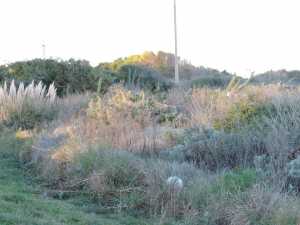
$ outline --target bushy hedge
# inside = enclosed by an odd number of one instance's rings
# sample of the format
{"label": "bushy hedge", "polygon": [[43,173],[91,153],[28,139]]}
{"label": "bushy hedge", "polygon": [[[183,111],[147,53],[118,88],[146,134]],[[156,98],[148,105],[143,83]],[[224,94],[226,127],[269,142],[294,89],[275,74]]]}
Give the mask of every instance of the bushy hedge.
{"label": "bushy hedge", "polygon": [[147,66],[142,65],[126,64],[115,70],[111,69],[109,64],[101,64],[95,68],[91,66],[88,61],[71,59],[66,61],[51,59],[34,59],[34,60],[18,62],[3,66],[0,66],[0,82],[8,81],[8,83],[12,80],[16,80],[16,83],[22,82],[26,85],[30,84],[33,80],[37,82],[40,81],[48,87],[53,82],[57,90],[58,95],[61,96],[71,93],[79,93],[87,91],[105,93],[106,91],[112,84],[122,82],[128,85],[134,85],[151,91],[162,90],[166,90],[172,85],[156,71]]}
{"label": "bushy hedge", "polygon": [[127,64],[129,65],[124,65],[120,68],[119,72],[120,80],[124,80],[125,84],[131,85],[138,86],[141,88],[146,89],[152,91],[165,91],[171,87],[171,82],[169,81],[165,78],[160,75],[160,73],[146,66],[141,65]]}
{"label": "bushy hedge", "polygon": [[224,129],[226,131],[233,131],[238,129],[244,126],[255,126],[257,122],[258,124],[262,118],[267,117],[271,117],[275,112],[274,106],[272,104],[268,104],[258,103],[246,101],[243,101],[233,104],[225,118],[220,120],[216,120],[214,123],[214,128],[220,130],[220,129]]}
{"label": "bushy hedge", "polygon": [[[27,61],[22,61],[0,66],[0,82],[15,80],[16,83],[21,82],[28,84],[33,80],[37,82],[41,81],[44,85],[49,86],[52,82],[56,86],[58,96],[62,96],[71,93],[79,93],[87,91],[105,93],[108,88],[113,84],[121,82],[127,85],[133,85],[154,92],[167,90],[173,85],[174,71],[174,57],[172,54],[160,52],[156,55],[150,52],[147,52],[142,55],[137,55],[119,59],[109,63],[101,63],[95,67],[91,66],[89,62],[85,60],[79,60],[71,59],[67,60],[49,59],[35,59]],[[225,87],[233,76],[225,71],[222,72],[208,68],[194,66],[189,63],[182,61],[180,65],[180,79],[183,84],[187,83],[192,86],[197,87],[201,87],[205,86],[212,87]]]}
{"label": "bushy hedge", "polygon": [[23,83],[28,84],[35,80],[36,82],[43,81],[41,82],[47,86],[49,86],[52,82],[57,88],[58,95],[63,95],[67,93],[81,92],[87,90],[92,90],[96,88],[95,77],[90,75],[93,69],[89,62],[80,60],[75,60],[71,59],[67,61],[63,61],[51,59],[35,59],[33,60],[13,63],[7,66],[0,67],[0,76],[2,81],[4,80],[9,81],[13,79],[20,82],[25,82]]}
{"label": "bushy hedge", "polygon": [[192,85],[191,86],[195,88],[210,87],[212,87],[223,88],[227,86],[232,78],[232,76],[226,75],[204,75],[206,76],[201,76],[201,77],[192,81]]}

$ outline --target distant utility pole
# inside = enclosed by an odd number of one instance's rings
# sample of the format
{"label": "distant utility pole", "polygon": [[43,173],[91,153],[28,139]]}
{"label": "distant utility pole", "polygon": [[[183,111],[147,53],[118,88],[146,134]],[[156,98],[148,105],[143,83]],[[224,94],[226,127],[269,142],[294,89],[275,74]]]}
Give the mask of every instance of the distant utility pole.
{"label": "distant utility pole", "polygon": [[44,44],[42,44],[42,56],[44,60],[46,57],[46,45]]}
{"label": "distant utility pole", "polygon": [[177,33],[177,11],[176,0],[174,0],[174,25],[175,41],[175,81],[178,85],[179,81],[179,69],[178,54]]}

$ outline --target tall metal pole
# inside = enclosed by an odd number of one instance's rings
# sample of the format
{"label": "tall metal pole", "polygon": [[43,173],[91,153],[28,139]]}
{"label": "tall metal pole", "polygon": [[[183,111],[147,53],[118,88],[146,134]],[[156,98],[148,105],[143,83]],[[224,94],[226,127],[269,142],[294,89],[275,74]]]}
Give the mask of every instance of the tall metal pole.
{"label": "tall metal pole", "polygon": [[175,81],[178,85],[179,81],[179,67],[178,60],[179,62],[178,57],[178,47],[177,40],[178,42],[177,33],[177,11],[176,0],[174,0],[174,25],[175,41]]}
{"label": "tall metal pole", "polygon": [[42,44],[42,56],[44,60],[46,57],[46,45],[44,44]]}

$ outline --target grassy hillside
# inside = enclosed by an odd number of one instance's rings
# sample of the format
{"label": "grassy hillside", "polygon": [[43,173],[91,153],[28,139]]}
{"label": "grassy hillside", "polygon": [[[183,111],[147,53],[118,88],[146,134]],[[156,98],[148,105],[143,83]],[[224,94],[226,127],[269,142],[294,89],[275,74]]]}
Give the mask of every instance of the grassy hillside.
{"label": "grassy hillside", "polygon": [[[107,85],[105,91],[66,93],[59,98],[55,83],[48,86],[40,82],[25,83],[12,81],[3,83],[0,88],[0,224],[100,224],[221,225],[297,225],[300,221],[300,168],[299,138],[300,128],[300,106],[299,89],[280,84],[264,85],[252,85],[251,80],[245,81],[236,77],[225,87],[219,88],[200,85],[172,86],[166,89],[152,89],[135,84],[133,77],[128,78],[131,83],[118,82]],[[131,70],[138,67],[126,65],[126,69]]]}
{"label": "grassy hillside", "polygon": [[0,143],[0,224],[3,225],[127,225],[144,225],[142,224],[148,225],[153,224],[144,219],[135,219],[129,216],[118,214],[112,214],[98,215],[88,210],[89,204],[85,204],[84,202],[73,201],[57,200],[46,196],[47,188],[41,186],[29,173],[26,169],[22,168],[19,161],[15,157],[13,153],[23,146],[24,143],[17,141],[12,142],[13,138],[9,136],[2,136]]}

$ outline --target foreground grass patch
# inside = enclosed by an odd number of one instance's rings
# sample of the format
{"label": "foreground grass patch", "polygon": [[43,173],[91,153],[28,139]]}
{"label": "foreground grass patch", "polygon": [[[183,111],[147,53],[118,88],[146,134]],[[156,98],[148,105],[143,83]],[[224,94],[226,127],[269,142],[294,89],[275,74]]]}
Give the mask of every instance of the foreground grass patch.
{"label": "foreground grass patch", "polygon": [[19,166],[19,164],[15,157],[15,153],[12,148],[12,153],[10,156],[8,152],[3,150],[8,147],[14,147],[15,143],[10,142],[2,136],[1,140],[6,140],[5,144],[1,145],[0,150],[0,224],[4,225],[74,225],[117,225],[134,224],[138,225],[149,224],[134,218],[118,215],[105,215],[105,217],[92,213],[88,213],[83,210],[83,208],[74,205],[66,201],[62,201],[50,199],[43,197],[43,192],[39,186],[32,184],[30,179],[25,179],[24,172]]}

